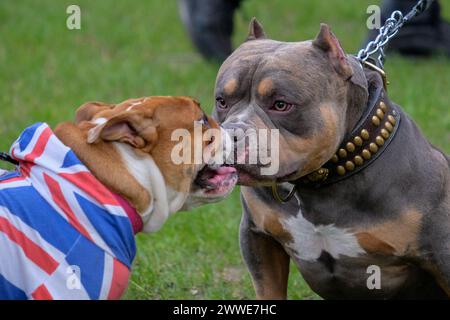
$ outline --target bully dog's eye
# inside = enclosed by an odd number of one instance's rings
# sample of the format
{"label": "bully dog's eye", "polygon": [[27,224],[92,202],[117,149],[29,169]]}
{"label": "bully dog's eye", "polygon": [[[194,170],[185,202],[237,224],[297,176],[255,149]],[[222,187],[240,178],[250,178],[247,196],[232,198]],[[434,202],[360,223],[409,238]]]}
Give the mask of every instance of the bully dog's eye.
{"label": "bully dog's eye", "polygon": [[284,101],[279,100],[275,101],[271,108],[270,109],[278,112],[286,112],[290,110],[292,108],[293,104],[288,103]]}
{"label": "bully dog's eye", "polygon": [[216,100],[216,107],[220,109],[227,109],[228,107],[228,106],[225,100],[221,97],[217,97]]}

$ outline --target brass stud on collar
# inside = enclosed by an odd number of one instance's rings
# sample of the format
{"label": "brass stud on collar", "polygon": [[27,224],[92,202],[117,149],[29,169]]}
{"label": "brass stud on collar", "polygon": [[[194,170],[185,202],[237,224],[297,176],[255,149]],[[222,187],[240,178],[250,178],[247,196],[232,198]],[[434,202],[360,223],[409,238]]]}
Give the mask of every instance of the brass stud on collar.
{"label": "brass stud on collar", "polygon": [[388,121],[393,125],[395,126],[396,122],[396,118],[395,120],[394,116],[390,115],[388,117]]}
{"label": "brass stud on collar", "polygon": [[380,109],[385,112],[387,111],[387,107],[385,103],[382,101],[381,100],[379,107],[380,105]]}
{"label": "brass stud on collar", "polygon": [[328,176],[329,170],[325,168],[320,168],[320,169],[308,175],[308,179],[313,182],[322,181],[326,180]]}
{"label": "brass stud on collar", "polygon": [[361,132],[361,136],[364,140],[368,140],[370,136],[369,137],[369,132],[365,129],[364,128]]}
{"label": "brass stud on collar", "polygon": [[346,158],[347,156],[347,152],[346,150],[341,148],[342,149],[339,149],[338,153],[340,158]]}
{"label": "brass stud on collar", "polygon": [[362,138],[358,136],[357,135],[354,139],[354,143],[358,146],[362,146],[363,142]]}
{"label": "brass stud on collar", "polygon": [[361,154],[362,154],[362,157],[367,160],[369,160],[371,157],[371,152],[369,150],[365,149],[364,149]]}
{"label": "brass stud on collar", "polygon": [[381,147],[384,143],[385,141],[381,136],[377,136],[375,139],[376,144]]}
{"label": "brass stud on collar", "polygon": [[379,126],[380,124],[380,118],[377,116],[373,116],[372,118],[372,122],[375,126]]}
{"label": "brass stud on collar", "polygon": [[354,159],[354,163],[359,166],[361,166],[362,165],[364,161],[362,157],[360,156],[355,156]]}
{"label": "brass stud on collar", "polygon": [[385,115],[383,111],[381,109],[377,109],[376,111],[376,115],[381,119],[384,118],[384,114]]}
{"label": "brass stud on collar", "polygon": [[388,139],[390,135],[390,134],[386,129],[382,129],[380,132],[381,136],[385,139]]}
{"label": "brass stud on collar", "polygon": [[339,166],[336,168],[338,175],[344,176],[342,175],[345,175],[346,171],[344,167],[343,166]]}
{"label": "brass stud on collar", "polygon": [[337,163],[339,160],[338,156],[336,154],[332,156],[331,160],[333,163]]}
{"label": "brass stud on collar", "polygon": [[375,143],[371,143],[370,142],[369,149],[371,153],[376,153],[378,151],[378,147]]}
{"label": "brass stud on collar", "polygon": [[350,171],[353,171],[355,168],[355,164],[351,161],[347,161],[345,164],[345,168]]}
{"label": "brass stud on collar", "polygon": [[352,152],[356,151],[355,150],[355,146],[352,142],[348,142],[346,145],[346,147],[347,151]]}
{"label": "brass stud on collar", "polygon": [[385,125],[384,125],[387,130],[392,133],[394,128],[393,127],[391,123],[390,122],[386,122]]}

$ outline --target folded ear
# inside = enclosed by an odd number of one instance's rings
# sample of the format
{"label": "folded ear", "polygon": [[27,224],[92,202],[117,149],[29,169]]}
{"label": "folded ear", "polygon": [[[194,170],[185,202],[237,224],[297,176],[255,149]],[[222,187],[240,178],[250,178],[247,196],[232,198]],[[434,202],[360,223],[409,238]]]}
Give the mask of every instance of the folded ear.
{"label": "folded ear", "polygon": [[78,124],[83,121],[91,121],[96,114],[102,111],[111,109],[115,106],[101,102],[94,101],[96,102],[89,102],[85,103],[77,109],[76,113],[75,124]]}
{"label": "folded ear", "polygon": [[157,140],[157,132],[155,123],[152,118],[139,112],[128,111],[124,111],[110,119],[98,124],[89,130],[88,133],[87,142],[91,144],[100,140],[107,141],[116,141],[126,143],[138,149],[148,152],[152,149]]}
{"label": "folded ear", "polygon": [[267,38],[262,26],[257,20],[255,17],[253,17],[250,22],[249,26],[249,30],[248,35],[246,41],[248,41],[260,39],[265,39]]}
{"label": "folded ear", "polygon": [[322,23],[319,33],[315,39],[312,44],[316,47],[326,52],[330,60],[332,65],[338,74],[342,76],[346,79],[351,78],[353,71],[347,60],[347,58],[338,40],[335,36],[331,31],[328,25]]}

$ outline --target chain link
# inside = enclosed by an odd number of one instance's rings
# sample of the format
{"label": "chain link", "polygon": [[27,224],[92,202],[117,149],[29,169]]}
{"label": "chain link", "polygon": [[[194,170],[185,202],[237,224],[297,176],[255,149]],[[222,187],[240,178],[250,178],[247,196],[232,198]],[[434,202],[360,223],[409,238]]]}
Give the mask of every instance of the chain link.
{"label": "chain link", "polygon": [[429,8],[431,4],[434,0],[419,0],[418,2],[407,15],[403,16],[402,12],[397,10],[392,13],[390,17],[385,22],[384,26],[380,28],[379,33],[375,40],[371,41],[367,44],[366,48],[362,49],[358,52],[357,58],[362,62],[366,61],[373,55],[378,52],[379,52],[377,59],[380,67],[384,68],[385,54],[384,50],[390,39],[394,37],[405,23],[411,19],[419,15]]}

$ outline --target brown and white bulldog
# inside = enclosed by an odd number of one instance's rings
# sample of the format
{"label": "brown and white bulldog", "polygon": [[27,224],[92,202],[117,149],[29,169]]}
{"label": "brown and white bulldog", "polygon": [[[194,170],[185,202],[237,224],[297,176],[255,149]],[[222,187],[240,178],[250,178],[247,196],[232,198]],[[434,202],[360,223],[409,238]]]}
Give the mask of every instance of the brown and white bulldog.
{"label": "brown and white bulldog", "polygon": [[[196,101],[188,97],[177,97],[156,96],[127,100],[117,105],[98,102],[90,102],[83,105],[77,110],[75,123],[65,122],[56,127],[55,134],[62,142],[71,148],[80,159],[104,185],[127,200],[135,208],[142,218],[144,223],[143,232],[157,231],[171,214],[181,210],[188,210],[196,206],[221,200],[231,192],[237,180],[237,176],[233,168],[216,165],[207,166],[205,162],[175,164],[171,159],[172,152],[178,141],[172,140],[172,133],[178,129],[186,129],[194,137],[194,122],[202,123],[202,133],[211,128],[220,129],[216,121],[205,114]],[[220,150],[222,135],[214,141],[202,141],[202,148],[206,161],[215,152],[210,149]],[[191,139],[191,150],[195,148],[193,139]]]}
{"label": "brown and white bulldog", "polygon": [[138,231],[153,232],[160,229],[170,214],[222,199],[230,193],[237,181],[236,169],[220,166],[215,159],[222,147],[224,134],[217,123],[206,115],[195,100],[185,97],[147,97],[128,100],[117,105],[95,102],[86,103],[77,110],[75,122],[61,123],[53,132],[46,123],[38,123],[26,128],[11,147],[11,162],[17,162],[16,170],[0,174],[0,299],[119,299],[127,286],[133,260],[136,252],[135,235]]}

